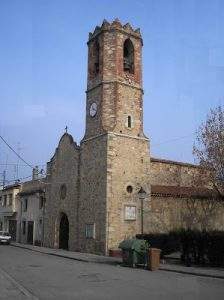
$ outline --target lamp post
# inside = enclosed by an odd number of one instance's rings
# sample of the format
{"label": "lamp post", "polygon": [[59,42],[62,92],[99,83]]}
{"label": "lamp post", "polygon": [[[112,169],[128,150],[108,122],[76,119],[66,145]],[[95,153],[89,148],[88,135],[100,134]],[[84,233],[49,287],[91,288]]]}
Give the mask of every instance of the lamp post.
{"label": "lamp post", "polygon": [[144,200],[147,196],[147,194],[145,190],[141,187],[138,193],[139,198],[141,203],[141,209],[140,207],[141,211],[141,233],[142,235],[144,231],[143,228],[144,224],[143,226],[144,222],[143,224],[144,220],[143,213],[143,202]]}
{"label": "lamp post", "polygon": [[45,215],[46,199],[46,192],[44,188],[41,198],[42,196],[42,202],[43,200],[42,205],[43,203],[42,210],[42,229],[41,240],[41,244],[42,248],[44,246],[44,242],[45,228]]}

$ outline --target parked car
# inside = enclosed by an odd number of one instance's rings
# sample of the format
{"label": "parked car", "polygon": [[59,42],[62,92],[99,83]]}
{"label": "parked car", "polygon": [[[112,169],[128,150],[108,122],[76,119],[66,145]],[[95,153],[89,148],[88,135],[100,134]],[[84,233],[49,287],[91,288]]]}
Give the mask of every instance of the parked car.
{"label": "parked car", "polygon": [[9,245],[11,241],[11,237],[9,233],[5,231],[0,231],[0,244],[5,244]]}

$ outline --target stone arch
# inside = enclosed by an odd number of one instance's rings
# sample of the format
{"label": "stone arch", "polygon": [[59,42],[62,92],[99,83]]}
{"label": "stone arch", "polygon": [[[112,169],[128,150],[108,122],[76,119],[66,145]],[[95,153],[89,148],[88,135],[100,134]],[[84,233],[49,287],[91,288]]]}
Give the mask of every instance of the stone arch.
{"label": "stone arch", "polygon": [[99,67],[100,53],[100,49],[99,42],[97,39],[94,44],[93,56],[94,60],[94,73],[96,76],[99,72]]}
{"label": "stone arch", "polygon": [[60,212],[55,222],[55,240],[54,247],[57,248],[62,249],[69,250],[69,220],[67,214],[64,212]]}
{"label": "stone arch", "polygon": [[123,64],[124,72],[130,73],[134,74],[134,47],[132,42],[129,38],[125,40],[123,47]]}

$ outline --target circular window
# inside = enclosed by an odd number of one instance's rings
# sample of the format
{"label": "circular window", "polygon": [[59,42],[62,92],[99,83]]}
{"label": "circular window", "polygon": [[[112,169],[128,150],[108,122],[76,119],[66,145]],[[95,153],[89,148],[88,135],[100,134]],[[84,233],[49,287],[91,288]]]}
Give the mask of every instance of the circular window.
{"label": "circular window", "polygon": [[61,199],[65,199],[67,191],[66,185],[64,184],[62,184],[60,188],[60,197]]}
{"label": "circular window", "polygon": [[127,186],[127,191],[128,193],[132,193],[133,191],[133,187],[130,185]]}

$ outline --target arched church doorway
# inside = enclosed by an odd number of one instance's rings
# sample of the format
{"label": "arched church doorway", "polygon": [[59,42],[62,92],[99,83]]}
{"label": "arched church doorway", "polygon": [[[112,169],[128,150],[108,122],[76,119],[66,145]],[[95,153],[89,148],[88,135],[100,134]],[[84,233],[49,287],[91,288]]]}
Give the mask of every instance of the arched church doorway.
{"label": "arched church doorway", "polygon": [[62,249],[68,250],[69,234],[69,223],[67,215],[64,213],[61,214],[61,215],[59,231],[59,248]]}

